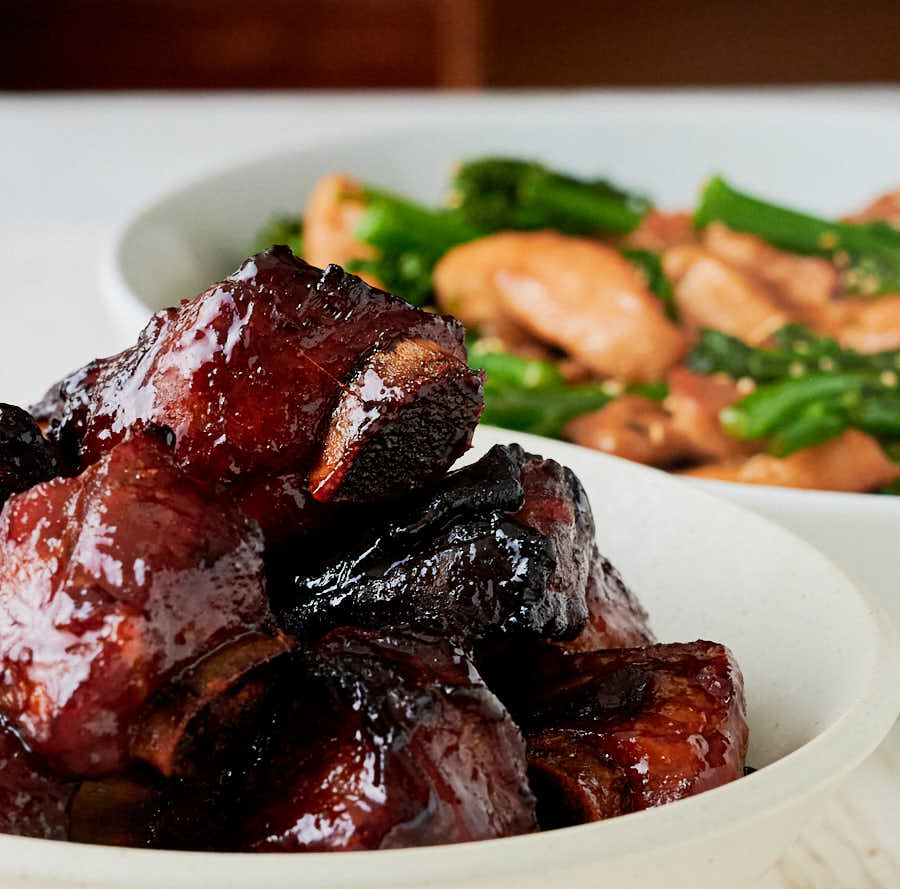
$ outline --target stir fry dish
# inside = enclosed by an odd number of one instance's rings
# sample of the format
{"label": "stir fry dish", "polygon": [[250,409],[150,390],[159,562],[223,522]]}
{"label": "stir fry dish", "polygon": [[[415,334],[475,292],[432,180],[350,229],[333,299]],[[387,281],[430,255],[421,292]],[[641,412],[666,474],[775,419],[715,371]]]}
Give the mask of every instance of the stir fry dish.
{"label": "stir fry dish", "polygon": [[330,264],[323,272],[278,245],[247,259],[235,273],[193,298],[155,315],[132,348],[86,365],[52,387],[31,411],[0,404],[0,831],[29,837],[148,848],[254,852],[382,849],[489,839],[591,822],[675,801],[742,777],[748,741],[742,674],[728,649],[717,642],[657,643],[647,613],[601,550],[585,490],[571,470],[513,445],[496,446],[473,464],[450,468],[468,446],[484,405],[485,371],[469,366],[463,326],[450,316],[427,312]]}
{"label": "stir fry dish", "polygon": [[646,198],[603,180],[584,180],[517,159],[489,158],[463,162],[454,173],[446,207],[428,207],[339,173],[318,182],[302,215],[275,217],[260,235],[260,247],[284,242],[316,266],[336,262],[414,304],[453,314],[468,327],[470,365],[486,372],[484,423],[567,440],[636,461],[703,478],[834,491],[900,493],[900,190],[843,220],[821,219],[742,193],[720,177],[709,179],[693,212],[664,212]]}

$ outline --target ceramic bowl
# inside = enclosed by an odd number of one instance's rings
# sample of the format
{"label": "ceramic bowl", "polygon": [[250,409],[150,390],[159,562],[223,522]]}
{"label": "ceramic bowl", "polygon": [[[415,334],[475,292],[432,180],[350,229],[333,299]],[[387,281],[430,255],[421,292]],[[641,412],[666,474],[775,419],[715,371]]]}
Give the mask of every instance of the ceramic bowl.
{"label": "ceramic bowl", "polygon": [[[122,223],[109,241],[100,261],[101,288],[126,342],[133,339],[152,311],[191,295],[230,272],[246,253],[260,227],[275,211],[300,212],[315,181],[326,171],[344,170],[376,184],[428,200],[440,200],[452,164],[461,158],[495,152],[533,157],[585,175],[605,173],[620,183],[645,190],[664,206],[691,206],[703,179],[719,171],[747,189],[818,213],[841,214],[898,183],[896,158],[900,153],[900,119],[869,109],[855,109],[845,101],[781,103],[762,94],[693,97],[675,94],[658,103],[603,95],[576,108],[517,102],[487,108],[461,103],[445,111],[440,120],[414,129],[372,130],[250,162],[194,180],[160,198]],[[797,492],[711,482],[711,489],[782,522],[831,554],[855,578],[861,579],[900,623],[900,594],[896,589],[895,542],[900,534],[900,498]]]}
{"label": "ceramic bowl", "polygon": [[558,442],[485,428],[478,430],[473,457],[497,442],[520,441],[526,448],[567,464],[581,477],[593,505],[601,550],[613,560],[648,608],[656,634],[664,641],[717,640],[731,646],[744,672],[751,734],[748,762],[760,770],[750,776],[684,801],[604,822],[514,838],[459,845],[396,851],[261,855],[190,853],[109,848],[0,836],[0,885],[8,889],[297,889],[543,889],[550,885],[571,887],[615,886],[619,889],[737,889],[765,871],[824,804],[839,783],[884,737],[900,710],[897,648],[890,622],[832,563],[803,541],[774,524],[663,473]]}

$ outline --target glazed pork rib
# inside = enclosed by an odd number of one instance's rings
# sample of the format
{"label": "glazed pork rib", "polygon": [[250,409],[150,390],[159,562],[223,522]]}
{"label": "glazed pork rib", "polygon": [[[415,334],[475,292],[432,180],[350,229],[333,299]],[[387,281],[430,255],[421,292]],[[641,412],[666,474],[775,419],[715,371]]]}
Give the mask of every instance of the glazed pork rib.
{"label": "glazed pork rib", "polygon": [[123,441],[77,478],[45,482],[9,499],[0,517],[0,710],[28,744],[64,773],[95,776],[121,769],[128,760],[129,729],[141,704],[168,676],[238,635],[263,626],[269,619],[263,572],[261,533],[234,505],[189,480],[174,466],[164,441],[150,434]]}
{"label": "glazed pork rib", "polygon": [[482,459],[399,501],[357,515],[355,529],[345,524],[338,539],[308,546],[299,557],[289,561],[272,587],[276,611],[286,631],[311,638],[341,624],[376,627],[404,624],[447,635],[466,644],[497,637],[568,640],[581,649],[649,643],[652,639],[645,612],[610,564],[601,558],[594,541],[594,523],[584,490],[572,472],[556,462],[525,453],[518,445],[495,446]]}
{"label": "glazed pork rib", "polygon": [[[645,610],[598,548],[587,495],[571,470],[512,445],[495,447],[479,461],[447,475],[448,466],[467,448],[482,408],[482,374],[467,367],[462,327],[452,319],[424,313],[330,265],[323,273],[276,246],[248,260],[234,274],[183,305],[156,314],[132,349],[83,367],[52,390],[33,414],[0,406],[0,831],[86,842],[170,848],[269,852],[379,849],[495,838],[604,818],[691,795],[740,776],[747,744],[741,674],[727,649],[714,643],[654,645]],[[50,422],[46,439],[34,421]]]}
{"label": "glazed pork rib", "polygon": [[41,482],[48,481],[60,473],[55,450],[43,436],[33,417],[27,411],[15,406],[0,402],[0,510],[9,497],[16,493],[20,493]]}
{"label": "glazed pork rib", "polygon": [[61,840],[68,838],[69,828],[68,806],[78,785],[66,782],[51,773],[28,752],[19,738],[0,721],[0,833]]}
{"label": "glazed pork rib", "polygon": [[579,653],[548,647],[530,663],[530,672],[521,671],[498,692],[524,730],[528,746],[531,784],[538,798],[539,819],[543,829],[593,821],[682,799],[742,776],[748,740],[742,675],[730,651],[720,644],[700,641],[688,644],[664,644],[641,648]]}
{"label": "glazed pork rib", "polygon": [[158,425],[173,431],[176,462],[194,477],[226,482],[246,492],[279,476],[300,473],[309,479],[309,493],[319,501],[373,500],[413,488],[442,474],[468,446],[483,405],[483,373],[467,368],[462,326],[454,319],[421,311],[332,265],[322,272],[293,256],[286,247],[274,247],[245,261],[234,274],[183,304],[157,313],[142,333],[136,345],[118,355],[92,363],[52,389],[41,408],[50,421],[49,434],[69,451],[75,472],[95,462],[130,431]]}
{"label": "glazed pork rib", "polygon": [[273,590],[282,626],[291,632],[309,638],[340,625],[380,627],[406,623],[466,641],[499,634],[572,638],[582,630],[588,618],[585,595],[594,525],[584,492],[574,475],[556,463],[532,456],[515,445],[494,447],[485,457],[407,498],[360,515],[356,530],[344,527],[331,555],[326,547],[308,546],[305,554],[322,553]]}
{"label": "glazed pork rib", "polygon": [[242,823],[240,847],[255,851],[311,851],[392,848],[485,839],[535,830],[534,800],[527,782],[524,745],[519,731],[495,696],[485,687],[466,655],[446,641],[402,630],[382,632],[343,628],[327,635],[312,648],[306,663],[312,682],[304,685],[294,707],[277,723],[242,810],[253,813]]}

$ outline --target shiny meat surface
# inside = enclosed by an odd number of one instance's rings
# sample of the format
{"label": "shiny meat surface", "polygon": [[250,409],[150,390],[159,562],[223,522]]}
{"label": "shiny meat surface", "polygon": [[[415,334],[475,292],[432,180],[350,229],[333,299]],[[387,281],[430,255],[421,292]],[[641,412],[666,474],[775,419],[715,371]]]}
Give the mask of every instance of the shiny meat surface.
{"label": "shiny meat surface", "polygon": [[280,620],[287,631],[308,637],[340,625],[379,627],[405,623],[462,639],[477,639],[497,633],[570,639],[582,630],[588,617],[585,596],[594,526],[584,491],[573,474],[555,462],[527,455],[516,446],[495,446],[484,458],[406,499],[358,515],[354,527],[346,520],[339,538],[308,547],[298,557],[305,565],[289,559],[285,568],[286,582],[271,588]]}
{"label": "shiny meat surface", "polygon": [[170,675],[219,645],[268,620],[268,609],[263,580],[262,541],[258,528],[227,502],[190,483],[174,465],[161,438],[147,435],[123,442],[77,478],[48,481],[10,499],[0,516],[0,660],[4,681],[0,689],[0,710],[32,748],[64,772],[93,776],[121,769],[128,759],[128,737],[136,709]]}
{"label": "shiny meat surface", "polygon": [[308,488],[306,473],[289,473],[283,475],[261,478],[233,489],[235,502],[244,514],[258,522],[265,538],[267,553],[274,554],[292,546],[306,535],[317,531],[330,523],[336,508],[335,504],[320,502],[314,499]]}
{"label": "shiny meat surface", "polygon": [[68,837],[69,824],[68,805],[77,785],[65,782],[40,764],[34,756],[28,753],[18,737],[0,723],[0,833],[4,833],[48,839],[62,840]]}
{"label": "shiny meat surface", "polygon": [[402,631],[378,632],[342,628],[329,634],[314,647],[309,658],[317,701],[311,690],[277,728],[256,781],[249,816],[242,825],[242,847],[254,851],[347,850],[393,848],[483,839],[525,833],[535,829],[534,800],[526,779],[525,750],[521,735],[503,707],[483,684],[466,656],[447,642]]}
{"label": "shiny meat surface", "polygon": [[440,260],[434,274],[438,304],[451,312],[476,299],[497,310],[538,339],[561,349],[598,374],[614,376],[627,381],[657,379],[679,360],[688,345],[684,334],[666,318],[662,305],[651,293],[640,273],[613,248],[597,242],[549,232],[498,233],[452,249]]}
{"label": "shiny meat surface", "polygon": [[716,643],[699,642],[576,654],[548,648],[532,666],[533,673],[520,675],[520,685],[504,699],[525,729],[531,774],[535,779],[541,827],[571,824],[667,803],[726,783],[742,776],[748,741],[742,674],[728,649]]}
{"label": "shiny meat surface", "polygon": [[55,451],[43,436],[35,421],[27,411],[12,405],[0,403],[0,509],[11,495],[24,491],[40,482],[48,481],[61,473]]}
{"label": "shiny meat surface", "polygon": [[319,459],[310,472],[309,482],[312,495],[320,501],[338,500],[369,501],[417,487],[436,476],[442,476],[450,464],[467,447],[482,407],[482,375],[469,369],[457,356],[449,354],[431,341],[419,338],[404,338],[369,356],[345,385],[325,433]]}
{"label": "shiny meat surface", "polygon": [[[129,431],[155,424],[168,427],[174,433],[174,452],[180,465],[196,477],[253,487],[262,478],[309,470],[322,460],[323,436],[340,399],[358,399],[362,411],[374,399],[382,408],[395,398],[397,419],[405,405],[422,413],[422,393],[428,381],[416,378],[414,393],[400,386],[373,393],[366,389],[369,379],[353,379],[368,356],[411,336],[443,354],[445,364],[455,364],[450,396],[443,402],[438,392],[429,390],[428,417],[440,420],[446,436],[438,443],[422,441],[433,449],[408,468],[402,460],[415,446],[405,436],[395,440],[378,422],[359,423],[345,442],[350,451],[329,454],[329,464],[341,467],[342,478],[353,481],[352,464],[364,459],[367,475],[377,470],[382,475],[380,490],[410,488],[425,465],[425,476],[442,473],[467,447],[482,407],[482,373],[466,369],[462,327],[454,320],[420,311],[332,265],[323,272],[294,257],[287,248],[273,248],[246,260],[234,274],[179,307],[158,312],[132,348],[103,362],[86,377],[81,371],[62,384],[62,401],[52,420],[50,435],[64,443],[75,443],[80,466],[93,464]],[[359,488],[347,492],[337,482],[320,485],[314,493],[321,500],[360,496]],[[421,418],[403,431],[422,430]],[[382,369],[382,379],[390,380],[390,369]]]}
{"label": "shiny meat surface", "polygon": [[762,454],[735,460],[706,464],[683,472],[694,477],[753,484],[862,493],[878,489],[900,477],[900,465],[890,460],[874,438],[855,429],[849,429],[841,435],[818,445],[801,450],[783,458]]}
{"label": "shiny meat surface", "polygon": [[594,651],[612,648],[625,648],[645,646],[654,643],[655,637],[649,626],[649,616],[637,597],[627,585],[619,572],[608,559],[601,555],[595,542],[592,549],[591,566],[587,581],[586,595],[589,617],[587,625],[574,640],[556,643],[569,650]]}
{"label": "shiny meat surface", "polygon": [[246,744],[269,700],[271,690],[283,673],[291,671],[287,657],[293,650],[292,640],[282,635],[253,631],[219,647],[184,670],[149,699],[135,719],[131,732],[131,754],[156,768],[162,775],[187,777],[208,776],[217,768],[228,768],[234,751]]}

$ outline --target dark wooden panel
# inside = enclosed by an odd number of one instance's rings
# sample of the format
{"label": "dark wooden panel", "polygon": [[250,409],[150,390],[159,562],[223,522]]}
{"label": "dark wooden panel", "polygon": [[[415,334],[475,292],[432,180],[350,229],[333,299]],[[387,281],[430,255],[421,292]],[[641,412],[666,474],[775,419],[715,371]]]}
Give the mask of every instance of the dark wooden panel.
{"label": "dark wooden panel", "polygon": [[610,2],[606,0],[0,0],[0,87],[5,89],[511,86],[729,84],[900,81],[900,0],[841,2],[830,0],[678,0],[674,2]]}
{"label": "dark wooden panel", "polygon": [[896,0],[862,0],[847,2],[828,0],[677,0],[673,2],[601,2],[594,0],[489,0],[485,41],[493,50],[486,59],[485,82],[497,86],[752,84],[878,81],[900,81],[900,2]]}
{"label": "dark wooden panel", "polygon": [[9,89],[276,87],[430,86],[472,83],[472,5],[464,0],[447,27],[447,0],[0,0],[0,86]]}

